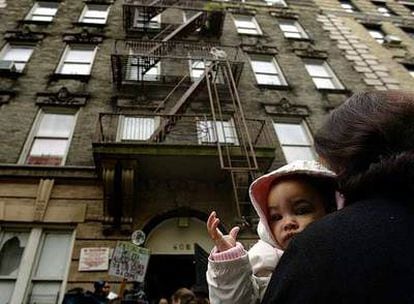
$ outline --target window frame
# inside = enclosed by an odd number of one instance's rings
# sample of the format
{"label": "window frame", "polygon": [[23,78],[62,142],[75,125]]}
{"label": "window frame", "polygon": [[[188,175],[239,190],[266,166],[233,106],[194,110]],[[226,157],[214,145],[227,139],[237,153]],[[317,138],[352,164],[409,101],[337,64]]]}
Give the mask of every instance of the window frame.
{"label": "window frame", "polygon": [[[119,117],[118,124],[116,141],[119,142],[137,142],[148,141],[160,125],[161,120],[159,116],[149,117],[151,116],[133,115],[120,115]],[[133,118],[152,119],[153,121],[153,128],[151,134],[147,137],[149,138],[124,138],[125,119],[127,118]]]}
{"label": "window frame", "polygon": [[[199,145],[206,145],[223,144],[238,146],[240,145],[238,134],[233,118],[226,120],[215,120],[201,119],[201,118],[196,120],[197,140]],[[226,133],[226,130],[231,130],[231,135],[229,138]],[[208,128],[206,133],[203,128]],[[202,126],[202,124],[206,124],[206,126]],[[218,127],[219,124],[222,127]]]}
{"label": "window frame", "polygon": [[[27,21],[40,22],[49,23],[53,22],[54,19],[58,11],[59,7],[59,2],[47,1],[35,1],[29,12],[26,15],[24,20]],[[43,7],[50,8],[54,9],[55,7],[53,6],[56,6],[56,10],[54,14],[52,15],[38,15],[41,16],[45,16],[43,17],[49,16],[51,20],[34,20],[32,16],[36,16],[35,11],[42,7],[42,4],[44,5]],[[49,6],[45,5],[48,4]]]}
{"label": "window frame", "polygon": [[[232,16],[234,24],[236,28],[238,34],[243,35],[258,36],[262,36],[263,32],[255,16],[251,15],[233,14]],[[238,22],[250,22],[254,27],[254,31],[255,29],[256,33],[243,32],[243,31],[248,30],[253,30],[253,27],[250,28],[238,26]],[[239,20],[241,19],[246,19],[246,20]],[[248,21],[247,19],[251,19],[249,20]]]}
{"label": "window frame", "polygon": [[[309,36],[304,28],[300,23],[300,22],[294,19],[282,18],[278,18],[278,23],[279,27],[283,34],[285,38],[290,39],[295,39],[310,40]],[[297,31],[294,32],[290,31],[284,30],[282,26],[291,26],[295,27]],[[298,33],[300,37],[297,37],[289,36],[289,33]],[[286,22],[283,25],[282,22]]]}
{"label": "window frame", "polygon": [[267,5],[271,5],[275,6],[286,7],[288,6],[285,0],[263,0]]}
{"label": "window frame", "polygon": [[[254,74],[256,80],[256,84],[260,86],[279,87],[288,87],[288,83],[285,76],[276,59],[275,56],[268,54],[247,54],[250,56],[248,56],[251,68]],[[269,62],[274,66],[276,70],[276,74],[274,73],[261,73],[263,72],[258,73],[255,71],[253,63],[255,61],[260,62],[258,61],[266,62],[263,60],[254,60],[253,57],[260,58],[266,58],[266,57],[271,60],[266,61]],[[280,83],[281,84],[276,84],[260,83],[257,77],[257,74],[269,76],[276,76]]]}
{"label": "window frame", "polygon": [[[345,90],[344,86],[335,73],[327,61],[327,60],[323,59],[309,58],[304,58],[303,60],[305,65],[305,69],[311,78],[317,90]],[[310,72],[307,66],[307,65],[311,65],[310,64],[321,66],[328,75],[330,77],[317,76],[313,76]],[[321,79],[329,79],[334,87],[333,88],[323,87],[319,87],[317,83],[315,82],[314,78]]]}
{"label": "window frame", "polygon": [[[371,0],[371,2],[376,8],[377,13],[385,17],[389,17],[396,16],[398,15],[391,9],[390,9],[385,1],[379,1]],[[381,10],[385,10],[383,11],[381,13]]]}
{"label": "window frame", "polygon": [[[55,71],[55,74],[60,75],[77,77],[87,77],[91,75],[96,56],[98,50],[98,46],[93,44],[78,44],[74,43],[76,44],[67,44],[60,58],[59,63]],[[89,66],[89,70],[87,74],[67,73],[62,73],[62,70],[65,64],[82,64],[86,65],[86,63],[78,62],[79,63],[73,62],[66,63],[66,59],[71,50],[75,49],[79,50],[83,49],[87,49],[88,48],[93,49],[92,53],[91,60],[88,64]]]}
{"label": "window frame", "polygon": [[350,13],[360,12],[359,11],[359,9],[351,2],[353,1],[347,0],[339,0],[339,3],[342,9],[347,12]]}
{"label": "window frame", "polygon": [[[139,65],[132,62],[138,59],[132,56],[135,54],[133,52],[131,48],[128,54],[132,55],[128,57],[127,62],[127,69],[125,79],[127,82],[131,81],[135,82],[140,81],[144,81],[155,82],[160,81],[161,77],[162,69],[162,62],[160,59],[157,64],[146,72],[142,78],[140,73],[138,73],[138,68],[137,71],[136,78],[132,76],[132,68],[130,67],[137,66]],[[149,75],[148,73],[155,68],[157,72],[156,74],[152,72]]]}
{"label": "window frame", "polygon": [[66,165],[66,161],[76,126],[79,113],[78,109],[44,107],[40,109],[36,115],[35,119],[28,136],[22,152],[19,157],[18,164],[26,165],[41,166],[43,165],[27,164],[27,159],[30,155],[31,150],[38,131],[43,117],[47,114],[60,114],[73,115],[73,124],[71,129],[67,138],[68,143],[64,154],[61,161],[60,165],[56,166],[57,167]]}
{"label": "window frame", "polygon": [[[292,121],[274,120],[273,123],[273,128],[281,149],[286,162],[289,163],[297,159],[288,160],[288,156],[287,158],[284,148],[285,147],[289,147],[308,148],[310,149],[313,160],[317,160],[317,154],[314,148],[314,139],[311,131],[305,119],[299,119],[298,117],[298,120]],[[300,127],[308,142],[307,144],[288,144],[282,143],[282,140],[281,140],[277,131],[277,124],[290,125],[295,125],[299,127]]]}
{"label": "window frame", "polygon": [[[108,4],[101,4],[89,3],[85,3],[84,7],[79,18],[78,22],[81,23],[95,25],[106,25],[108,20],[110,9],[110,5]],[[103,22],[86,22],[84,19],[86,15],[89,11],[99,11],[97,10],[90,9],[90,7],[106,7],[105,16],[105,18],[92,18],[98,20],[103,20]]]}
{"label": "window frame", "polygon": [[152,18],[151,17],[150,22],[148,22],[148,26],[144,26],[144,24],[142,21],[142,26],[139,26],[140,22],[139,21],[143,19],[141,18],[140,17],[140,12],[138,8],[136,8],[134,14],[133,19],[132,28],[137,29],[144,29],[144,28],[152,30],[160,30],[162,26],[161,21],[162,21],[161,17],[162,13],[158,14]]}
{"label": "window frame", "polygon": [[383,31],[380,25],[376,25],[364,24],[364,26],[371,38],[373,38],[376,42],[380,44],[384,44],[385,40],[386,33]]}
{"label": "window frame", "polygon": [[[0,51],[0,61],[9,61],[16,62],[20,64],[21,64],[25,63],[22,69],[17,69],[16,65],[15,67],[15,72],[19,73],[23,73],[25,69],[27,64],[30,60],[33,54],[35,47],[36,46],[32,44],[14,43],[6,43]],[[31,50],[29,57],[28,55],[27,61],[9,60],[4,60],[3,58],[13,49],[28,49],[30,48]]]}
{"label": "window frame", "polygon": [[75,243],[76,230],[72,227],[67,226],[61,227],[52,226],[30,227],[22,227],[17,225],[15,226],[10,226],[2,227],[0,232],[4,230],[7,231],[28,231],[29,235],[20,262],[17,276],[10,300],[13,303],[27,303],[33,286],[34,277],[34,273],[37,268],[44,243],[44,238],[47,233],[65,233],[69,235],[69,241],[68,245],[69,251],[67,257],[66,265],[63,271],[61,279],[49,280],[42,280],[48,282],[53,281],[60,282],[58,303],[62,303],[65,292],[70,270],[71,260]]}

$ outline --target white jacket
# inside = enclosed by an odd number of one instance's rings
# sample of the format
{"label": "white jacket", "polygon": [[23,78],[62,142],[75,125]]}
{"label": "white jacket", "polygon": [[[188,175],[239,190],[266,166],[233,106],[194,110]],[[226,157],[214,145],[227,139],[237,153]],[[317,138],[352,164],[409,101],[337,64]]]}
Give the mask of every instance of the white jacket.
{"label": "white jacket", "polygon": [[233,259],[222,261],[214,261],[213,256],[214,248],[208,262],[207,279],[211,304],[254,304],[259,303],[263,297],[273,271],[278,263],[283,252],[277,243],[270,229],[267,218],[267,199],[270,187],[275,180],[280,177],[292,174],[303,174],[318,177],[335,178],[335,174],[324,167],[317,162],[313,161],[295,161],[274,171],[262,176],[254,181],[250,187],[249,192],[252,203],[260,219],[257,230],[258,235],[260,239],[248,252],[238,243],[236,247],[241,248],[238,252],[239,256]]}

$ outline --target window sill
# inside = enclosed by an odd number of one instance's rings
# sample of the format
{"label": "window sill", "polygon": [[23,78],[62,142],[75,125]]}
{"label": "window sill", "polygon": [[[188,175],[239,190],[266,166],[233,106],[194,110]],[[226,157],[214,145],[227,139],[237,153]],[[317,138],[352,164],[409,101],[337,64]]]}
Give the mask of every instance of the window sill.
{"label": "window sill", "polygon": [[78,22],[75,22],[71,23],[75,26],[84,27],[103,28],[108,24],[106,23],[102,23],[104,24],[98,23],[92,23]]}
{"label": "window sill", "polygon": [[291,89],[292,88],[288,85],[276,85],[260,84],[256,84],[256,85],[259,89],[263,89],[278,90],[284,90],[286,91]]}
{"label": "window sill", "polygon": [[264,35],[262,34],[252,34],[242,33],[238,33],[239,36],[246,37],[261,37]]}
{"label": "window sill", "polygon": [[64,74],[54,73],[49,76],[50,80],[68,79],[70,79],[79,80],[83,82],[87,82],[89,81],[91,76],[90,74],[86,75],[72,74]]}
{"label": "window sill", "polygon": [[347,94],[351,91],[345,88],[340,89],[338,88],[333,89],[321,88],[315,88],[320,92],[324,93],[339,94]]}
{"label": "window sill", "polygon": [[285,39],[287,39],[289,41],[307,42],[311,43],[314,41],[310,38],[307,38],[303,37],[299,38],[291,37],[285,37]]}
{"label": "window sill", "polygon": [[9,78],[16,79],[20,77],[20,76],[24,74],[22,71],[20,72],[10,70],[6,69],[0,69],[0,76]]}
{"label": "window sill", "polygon": [[46,26],[52,23],[53,21],[54,20],[50,21],[46,21],[30,20],[21,20],[20,22],[23,24],[27,24],[42,25]]}

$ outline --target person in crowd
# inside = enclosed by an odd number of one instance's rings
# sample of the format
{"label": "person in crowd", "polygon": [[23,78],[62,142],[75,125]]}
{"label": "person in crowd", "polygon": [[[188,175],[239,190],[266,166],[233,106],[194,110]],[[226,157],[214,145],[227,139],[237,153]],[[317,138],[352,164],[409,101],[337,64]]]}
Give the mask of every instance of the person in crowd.
{"label": "person in crowd", "polygon": [[165,298],[161,298],[158,303],[159,304],[168,304],[168,300]]}
{"label": "person in crowd", "polygon": [[172,304],[195,304],[196,302],[195,303],[196,298],[194,294],[190,289],[184,288],[180,288],[172,295],[171,300]]}
{"label": "person in crowd", "polygon": [[236,242],[238,227],[233,227],[228,235],[224,236],[218,228],[220,221],[213,210],[207,221],[208,232],[215,245],[209,257],[207,275],[207,280],[209,287],[210,303],[215,304],[243,304],[258,303],[263,296],[269,282],[273,270],[276,266],[283,252],[288,246],[293,237],[304,230],[308,225],[336,209],[335,191],[337,187],[335,174],[316,161],[300,161],[293,162],[258,178],[251,185],[249,191],[252,203],[260,219],[258,226],[258,233],[260,240],[247,252],[241,243]]}
{"label": "person in crowd", "polygon": [[315,137],[315,147],[323,162],[337,174],[340,189],[345,198],[345,207],[337,212],[327,216],[311,226],[293,240],[275,270],[262,303],[306,303],[310,304],[339,303],[414,303],[414,290],[412,286],[414,277],[414,94],[392,91],[374,91],[354,94],[344,103],[332,112]]}
{"label": "person in crowd", "polygon": [[109,301],[109,299],[107,298],[110,292],[110,287],[109,283],[103,280],[99,280],[94,282],[94,288],[93,297],[100,303],[108,303]]}

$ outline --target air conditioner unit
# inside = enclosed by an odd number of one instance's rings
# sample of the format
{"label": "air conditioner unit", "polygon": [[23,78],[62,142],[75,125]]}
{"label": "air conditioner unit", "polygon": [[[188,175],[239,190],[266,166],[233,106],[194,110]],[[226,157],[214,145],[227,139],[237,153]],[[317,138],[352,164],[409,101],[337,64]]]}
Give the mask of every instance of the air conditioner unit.
{"label": "air conditioner unit", "polygon": [[398,36],[392,35],[386,35],[384,38],[384,42],[389,45],[399,45],[403,42],[402,41]]}
{"label": "air conditioner unit", "polygon": [[0,70],[6,70],[11,72],[15,72],[16,71],[16,67],[14,63],[14,61],[6,60],[0,60]]}

